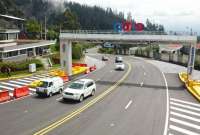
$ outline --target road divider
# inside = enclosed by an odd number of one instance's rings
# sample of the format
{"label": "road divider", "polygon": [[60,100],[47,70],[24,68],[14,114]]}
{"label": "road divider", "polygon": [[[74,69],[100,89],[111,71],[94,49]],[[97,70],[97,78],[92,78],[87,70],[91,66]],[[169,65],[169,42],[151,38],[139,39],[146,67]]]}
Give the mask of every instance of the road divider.
{"label": "road divider", "polygon": [[188,76],[186,72],[180,72],[179,75],[180,80],[184,83],[188,91],[199,101],[200,101],[200,81],[198,80],[190,80],[189,81]]}
{"label": "road divider", "polygon": [[67,122],[87,109],[92,106],[96,103],[100,101],[106,96],[116,89],[128,76],[130,74],[131,70],[132,69],[130,64],[128,63],[127,63],[129,68],[128,69],[128,70],[122,78],[113,85],[98,96],[90,101],[86,104],[78,109],[69,114],[68,114],[64,117],[48,126],[35,133],[34,135],[43,135],[48,133],[56,128],[61,125]]}
{"label": "road divider", "polygon": [[9,91],[7,90],[4,90],[0,91],[0,103],[10,100],[11,98],[9,94]]}
{"label": "road divider", "polygon": [[13,94],[14,99],[15,98],[19,98],[29,95],[29,88],[26,86],[22,86],[24,87],[16,88],[14,89]]}

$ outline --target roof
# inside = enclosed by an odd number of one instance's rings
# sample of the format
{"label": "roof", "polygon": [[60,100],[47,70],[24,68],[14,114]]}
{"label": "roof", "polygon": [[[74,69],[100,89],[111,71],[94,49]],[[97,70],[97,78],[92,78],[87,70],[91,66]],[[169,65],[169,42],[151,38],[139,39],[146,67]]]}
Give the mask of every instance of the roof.
{"label": "roof", "polygon": [[91,79],[80,79],[75,82],[82,82],[87,83],[85,82],[94,81]]}
{"label": "roof", "polygon": [[25,19],[21,18],[8,15],[6,15],[0,14],[1,17],[4,17],[10,19],[22,21],[25,21]]}
{"label": "roof", "polygon": [[39,47],[52,45],[55,44],[55,41],[39,41],[41,42],[31,43],[25,44],[13,46],[8,46],[0,47],[0,52],[7,52],[21,50],[26,49]]}
{"label": "roof", "polygon": [[18,33],[21,32],[17,29],[0,29],[0,34],[14,33]]}
{"label": "roof", "polygon": [[170,52],[180,50],[183,46],[184,45],[178,44],[167,44],[169,45],[164,44],[160,44],[159,47],[160,47],[160,51],[166,51]]}

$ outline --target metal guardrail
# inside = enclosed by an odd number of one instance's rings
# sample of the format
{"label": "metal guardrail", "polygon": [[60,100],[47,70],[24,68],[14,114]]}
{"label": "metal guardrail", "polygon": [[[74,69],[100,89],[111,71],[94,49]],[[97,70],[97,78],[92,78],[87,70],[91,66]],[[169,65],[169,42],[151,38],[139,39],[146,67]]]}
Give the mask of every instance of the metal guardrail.
{"label": "metal guardrail", "polygon": [[118,34],[133,35],[166,35],[168,34],[164,32],[152,31],[139,31],[135,32],[137,31],[126,32],[122,31],[123,32],[118,32],[111,30],[63,30],[59,33],[67,33],[82,34]]}
{"label": "metal guardrail", "polygon": [[197,33],[192,33],[192,34],[188,32],[184,31],[170,31],[166,32],[152,31],[134,31],[128,32],[120,31],[122,32],[117,32],[113,30],[61,30],[60,33],[66,33],[81,34],[116,34],[131,35],[185,35],[183,36],[189,35],[187,36],[191,35],[195,36],[196,34]]}

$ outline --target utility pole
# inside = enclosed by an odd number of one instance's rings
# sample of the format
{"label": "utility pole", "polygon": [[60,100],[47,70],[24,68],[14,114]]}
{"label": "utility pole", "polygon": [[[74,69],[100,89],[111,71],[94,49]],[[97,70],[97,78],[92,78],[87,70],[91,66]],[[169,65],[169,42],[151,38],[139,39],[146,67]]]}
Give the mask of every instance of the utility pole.
{"label": "utility pole", "polygon": [[47,30],[46,27],[46,14],[45,16],[45,41],[46,39]]}
{"label": "utility pole", "polygon": [[40,25],[41,25],[41,32],[40,30],[41,37],[41,41],[43,38],[43,33],[42,26],[43,28],[42,23],[42,21]]}

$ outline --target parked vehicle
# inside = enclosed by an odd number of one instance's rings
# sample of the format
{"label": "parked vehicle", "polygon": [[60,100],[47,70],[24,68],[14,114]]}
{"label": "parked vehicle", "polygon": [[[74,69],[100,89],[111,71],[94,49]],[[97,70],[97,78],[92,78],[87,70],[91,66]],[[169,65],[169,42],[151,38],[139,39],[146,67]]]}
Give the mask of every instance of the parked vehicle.
{"label": "parked vehicle", "polygon": [[124,70],[125,68],[125,64],[123,63],[116,63],[115,66],[115,70]]}
{"label": "parked vehicle", "polygon": [[115,63],[119,63],[123,62],[123,58],[119,56],[118,55],[115,59]]}
{"label": "parked vehicle", "polygon": [[40,86],[36,88],[36,93],[39,95],[45,95],[49,97],[51,97],[53,94],[58,93],[62,93],[63,89],[64,89],[64,85],[63,80],[59,77],[54,77],[52,78],[47,78],[41,79],[41,84]]}
{"label": "parked vehicle", "polygon": [[85,97],[87,97],[91,95],[92,97],[95,93],[96,89],[96,85],[94,81],[95,80],[87,79],[82,79],[78,80],[74,82],[73,82],[63,91],[62,96],[63,94],[63,99],[70,99],[77,100],[81,102],[83,101]]}

